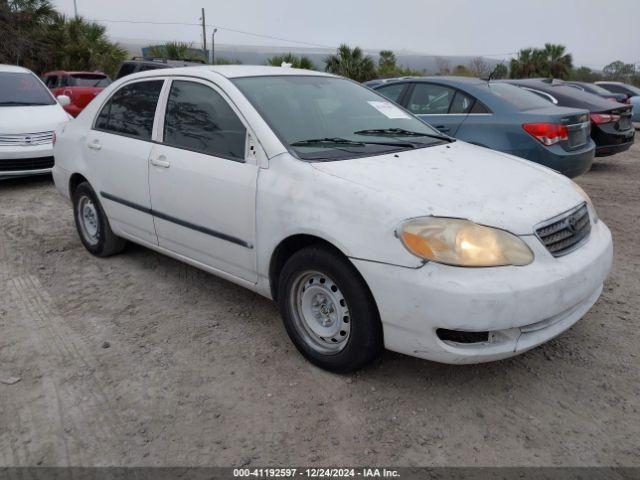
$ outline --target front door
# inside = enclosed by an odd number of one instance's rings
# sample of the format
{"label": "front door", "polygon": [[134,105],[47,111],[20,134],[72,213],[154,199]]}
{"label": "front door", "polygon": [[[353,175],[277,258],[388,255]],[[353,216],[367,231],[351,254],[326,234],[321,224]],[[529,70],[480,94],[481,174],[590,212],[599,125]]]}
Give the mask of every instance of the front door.
{"label": "front door", "polygon": [[163,128],[158,133],[158,142],[152,149],[149,168],[149,180],[152,210],[160,246],[215,269],[248,281],[257,282],[255,242],[255,208],[258,167],[254,160],[245,155],[247,130],[237,111],[231,106],[223,92],[206,81],[174,79],[167,90],[166,107],[163,115]]}
{"label": "front door", "polygon": [[413,84],[413,88],[407,96],[406,108],[423,120],[446,135],[455,136],[457,130],[467,116],[472,106],[473,101],[470,97],[455,89],[443,85],[419,82]]}

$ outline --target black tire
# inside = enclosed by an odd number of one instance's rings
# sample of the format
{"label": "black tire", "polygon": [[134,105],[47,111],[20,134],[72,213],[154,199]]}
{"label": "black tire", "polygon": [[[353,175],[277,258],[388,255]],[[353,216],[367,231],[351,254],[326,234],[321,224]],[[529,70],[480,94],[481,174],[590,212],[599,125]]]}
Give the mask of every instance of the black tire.
{"label": "black tire", "polygon": [[[111,230],[108,219],[97,196],[91,186],[86,182],[82,182],[76,188],[73,193],[72,197],[75,225],[82,243],[89,252],[98,257],[107,257],[121,252],[126,247],[126,241],[120,237],[116,236]],[[87,201],[88,198],[95,207],[94,211],[96,216],[97,232],[92,238],[85,230],[81,224],[80,213],[80,204]]]}
{"label": "black tire", "polygon": [[[357,370],[380,356],[383,349],[383,332],[378,310],[370,290],[359,273],[349,261],[337,252],[322,246],[310,246],[295,253],[285,263],[278,280],[278,304],[285,328],[294,344],[303,356],[314,364],[324,369],[336,372],[347,372]],[[350,332],[344,347],[339,352],[323,353],[314,348],[311,341],[305,340],[305,334],[296,319],[296,308],[293,304],[298,282],[309,270],[324,275],[338,287],[348,306]]]}

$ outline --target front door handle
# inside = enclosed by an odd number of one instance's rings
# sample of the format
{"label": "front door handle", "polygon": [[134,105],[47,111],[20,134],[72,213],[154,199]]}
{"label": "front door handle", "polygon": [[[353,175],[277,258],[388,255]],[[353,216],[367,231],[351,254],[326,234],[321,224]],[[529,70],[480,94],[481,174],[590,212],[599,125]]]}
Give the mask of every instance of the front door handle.
{"label": "front door handle", "polygon": [[155,158],[151,159],[150,163],[154,166],[162,168],[168,168],[170,167],[170,163],[163,154],[157,158]]}
{"label": "front door handle", "polygon": [[96,139],[87,144],[87,147],[94,150],[99,150],[102,148],[100,143],[99,140]]}

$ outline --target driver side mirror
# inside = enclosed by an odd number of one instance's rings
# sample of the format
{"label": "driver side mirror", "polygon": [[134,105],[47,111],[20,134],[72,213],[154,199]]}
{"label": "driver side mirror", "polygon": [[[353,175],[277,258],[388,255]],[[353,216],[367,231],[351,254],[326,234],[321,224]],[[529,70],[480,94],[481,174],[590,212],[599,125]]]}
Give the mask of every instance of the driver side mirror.
{"label": "driver side mirror", "polygon": [[59,104],[63,107],[65,107],[71,104],[71,100],[69,96],[65,95],[58,95],[56,98]]}

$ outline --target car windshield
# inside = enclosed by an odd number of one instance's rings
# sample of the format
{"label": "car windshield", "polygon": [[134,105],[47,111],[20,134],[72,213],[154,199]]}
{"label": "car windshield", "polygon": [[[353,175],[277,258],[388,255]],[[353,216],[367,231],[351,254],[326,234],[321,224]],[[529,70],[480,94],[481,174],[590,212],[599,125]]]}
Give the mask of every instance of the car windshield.
{"label": "car windshield", "polygon": [[493,82],[488,85],[492,93],[515,106],[518,110],[523,111],[532,109],[549,107],[549,103],[548,101],[533,93],[513,85],[502,83],[493,83]]}
{"label": "car windshield", "polygon": [[402,150],[420,148],[446,142],[451,140],[378,94],[352,81],[336,77],[283,75],[239,78],[232,80],[259,112],[278,136],[301,160],[341,160]]}
{"label": "car windshield", "polygon": [[30,73],[14,72],[4,72],[0,74],[0,106],[22,106],[49,105],[56,104],[50,93],[34,74]]}
{"label": "car windshield", "polygon": [[68,82],[69,86],[86,87],[101,87],[103,88],[109,85],[111,82],[108,77],[103,75],[91,74],[73,74],[69,76]]}

